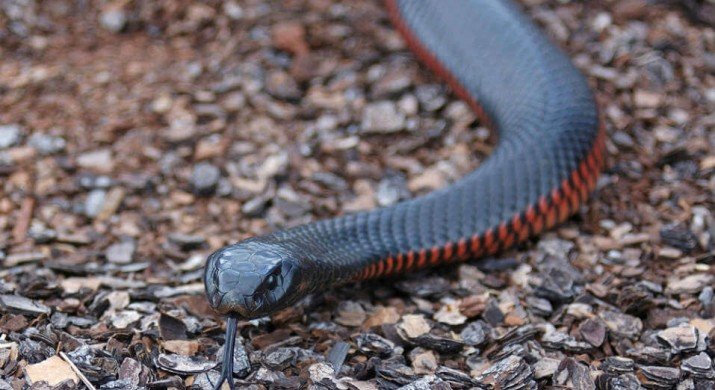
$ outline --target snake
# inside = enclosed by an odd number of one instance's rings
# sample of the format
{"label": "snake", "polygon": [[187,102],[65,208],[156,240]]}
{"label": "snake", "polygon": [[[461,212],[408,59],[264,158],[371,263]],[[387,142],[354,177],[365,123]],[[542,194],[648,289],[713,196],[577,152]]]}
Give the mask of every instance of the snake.
{"label": "snake", "polygon": [[391,20],[415,55],[445,81],[474,112],[481,122],[498,133],[498,141],[492,153],[478,168],[446,187],[387,207],[347,214],[253,237],[222,248],[207,257],[204,276],[205,292],[211,307],[227,317],[226,333],[220,387],[225,379],[233,389],[233,352],[238,319],[260,318],[292,305],[310,294],[322,292],[336,285],[398,275],[417,270],[491,255],[524,241],[565,220],[577,211],[595,188],[605,158],[605,131],[594,94],[584,76],[567,57],[512,0],[386,0],[385,4]]}

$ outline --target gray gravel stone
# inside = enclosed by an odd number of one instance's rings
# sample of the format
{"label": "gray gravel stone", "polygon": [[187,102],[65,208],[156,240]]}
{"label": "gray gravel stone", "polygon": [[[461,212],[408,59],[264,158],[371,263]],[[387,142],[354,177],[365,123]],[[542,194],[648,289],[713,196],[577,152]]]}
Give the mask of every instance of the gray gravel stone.
{"label": "gray gravel stone", "polygon": [[133,258],[136,247],[136,244],[132,241],[128,240],[123,242],[117,243],[109,246],[105,252],[106,259],[110,262],[120,264],[126,264],[131,262]]}
{"label": "gray gravel stone", "polygon": [[195,192],[200,195],[208,195],[215,191],[220,177],[220,173],[219,168],[209,163],[203,162],[194,166],[191,176],[191,185]]}
{"label": "gray gravel stone", "polygon": [[106,191],[102,190],[92,190],[88,195],[85,201],[84,206],[84,212],[87,216],[92,218],[97,216],[100,212],[105,202],[106,196]]}
{"label": "gray gravel stone", "polygon": [[381,101],[366,105],[363,112],[361,126],[363,132],[368,133],[390,133],[402,130],[405,126],[405,115],[399,112],[395,103],[390,101]]}
{"label": "gray gravel stone", "polygon": [[28,141],[28,145],[35,149],[39,154],[44,155],[50,155],[62,151],[66,146],[66,141],[60,137],[56,137],[40,133],[36,133],[31,135]]}
{"label": "gray gravel stone", "polygon": [[122,9],[106,9],[100,16],[100,23],[102,27],[111,32],[116,33],[120,32],[125,26],[127,21],[126,13]]}
{"label": "gray gravel stone", "polygon": [[21,129],[19,125],[15,124],[8,125],[0,125],[0,149],[5,149],[15,145],[20,141],[21,133]]}

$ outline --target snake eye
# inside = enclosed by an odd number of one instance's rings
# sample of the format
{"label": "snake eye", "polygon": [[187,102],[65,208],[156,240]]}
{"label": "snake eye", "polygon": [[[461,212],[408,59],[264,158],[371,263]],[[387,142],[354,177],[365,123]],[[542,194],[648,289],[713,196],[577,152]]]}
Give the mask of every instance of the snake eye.
{"label": "snake eye", "polygon": [[266,286],[270,289],[272,289],[274,287],[275,287],[277,280],[276,276],[270,274],[266,280]]}

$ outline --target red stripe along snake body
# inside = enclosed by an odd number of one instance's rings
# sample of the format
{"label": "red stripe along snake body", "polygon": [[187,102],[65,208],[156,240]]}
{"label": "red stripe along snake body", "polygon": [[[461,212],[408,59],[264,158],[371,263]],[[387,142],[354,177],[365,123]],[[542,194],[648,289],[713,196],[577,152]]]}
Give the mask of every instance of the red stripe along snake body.
{"label": "red stripe along snake body", "polygon": [[575,212],[594,187],[603,161],[604,132],[593,95],[584,78],[563,53],[548,40],[511,0],[435,0],[431,1],[387,0],[386,4],[391,18],[417,56],[445,80],[460,97],[464,99],[483,121],[499,132],[497,148],[480,167],[452,185],[417,198],[386,208],[346,215],[256,237],[222,248],[208,257],[204,279],[207,296],[212,307],[229,316],[222,375],[232,387],[232,357],[237,318],[249,319],[264,316],[295,303],[306,295],[343,283],[400,274],[422,268],[484,256],[505,249],[561,222]]}

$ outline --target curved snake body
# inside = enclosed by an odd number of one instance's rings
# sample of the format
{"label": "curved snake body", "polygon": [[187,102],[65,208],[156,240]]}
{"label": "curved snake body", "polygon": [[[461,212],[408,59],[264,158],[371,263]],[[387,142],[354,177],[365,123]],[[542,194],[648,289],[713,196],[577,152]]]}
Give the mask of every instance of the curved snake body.
{"label": "curved snake body", "polygon": [[[447,81],[454,91],[467,102],[483,121],[498,131],[499,141],[495,151],[479,168],[452,185],[417,198],[386,208],[346,215],[256,237],[221,249],[210,256],[207,262],[204,281],[210,304],[217,310],[228,315],[227,342],[234,339],[237,318],[256,318],[289,306],[310,293],[324,290],[336,284],[401,274],[423,268],[493,254],[555,225],[574,213],[594,187],[603,161],[604,134],[593,95],[584,78],[563,53],[551,43],[511,0],[435,0],[431,1],[387,0],[387,6],[393,21],[417,56]],[[231,378],[232,352],[231,348],[225,351],[223,377]]]}

